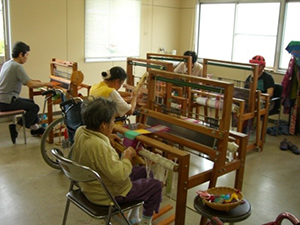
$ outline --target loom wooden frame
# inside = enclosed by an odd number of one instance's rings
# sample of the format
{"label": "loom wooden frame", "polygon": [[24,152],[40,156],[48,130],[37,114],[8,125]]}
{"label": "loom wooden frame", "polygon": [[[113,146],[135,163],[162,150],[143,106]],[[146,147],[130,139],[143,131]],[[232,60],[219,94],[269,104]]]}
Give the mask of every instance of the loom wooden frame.
{"label": "loom wooden frame", "polygon": [[[230,114],[224,112],[231,112],[232,97],[233,93],[233,84],[191,76],[187,76],[165,71],[150,69],[148,79],[148,99],[147,106],[141,108],[141,114],[139,120],[140,124],[147,126],[146,121],[148,117],[156,118],[200,133],[199,135],[203,134],[211,136],[218,139],[217,150],[207,146],[164,132],[157,132],[153,135],[139,135],[135,139],[153,148],[161,150],[167,155],[175,156],[178,160],[178,175],[176,203],[175,222],[176,225],[183,225],[185,222],[185,216],[186,208],[181,206],[186,205],[187,199],[187,190],[209,181],[208,188],[216,186],[218,177],[233,171],[236,171],[234,187],[240,190],[242,189],[246,152],[247,140],[247,136],[237,132],[230,132],[230,139],[229,136],[229,128]],[[192,83],[201,83],[204,85],[216,86],[224,89],[224,105],[225,109],[222,112],[222,118],[220,124],[219,129],[215,129],[194,124],[173,116],[160,112],[153,102],[156,97],[155,88],[155,84],[157,77],[173,79],[179,78]],[[190,154],[184,151],[161,142],[161,139],[168,140],[186,147],[194,149],[199,152],[208,155],[213,163],[213,168],[189,177],[190,158]],[[227,142],[233,137],[239,145],[238,152],[232,162],[226,163]],[[166,84],[166,99],[171,96],[172,85]],[[114,130],[124,134],[128,129],[116,125]]]}
{"label": "loom wooden frame", "polygon": [[[87,88],[87,92],[88,94],[91,87],[91,86],[82,83],[79,85],[74,84],[71,80],[57,76],[55,74],[55,70],[59,70],[60,68],[62,69],[71,70],[71,74],[74,72],[78,71],[78,66],[77,62],[74,62],[62,60],[54,58],[53,57],[50,63],[50,76],[49,74],[50,81],[55,80],[58,84],[54,86],[54,88],[62,90],[63,92],[72,96],[73,97],[77,97],[78,95],[78,91],[82,88]],[[47,120],[41,121],[41,123],[46,123],[50,124],[54,119],[53,116],[53,105],[61,103],[61,99],[54,100],[50,97],[47,102]],[[43,94],[41,93],[47,90],[45,88],[37,89],[29,88],[29,98],[33,100],[35,96],[39,96]],[[64,85],[68,85],[70,87],[67,89],[63,88]]]}
{"label": "loom wooden frame", "polygon": [[[203,76],[207,77],[208,66],[211,65],[221,67],[227,67],[235,69],[248,70],[252,71],[253,81],[250,85],[250,90],[248,102],[249,102],[249,108],[247,112],[244,111],[245,107],[245,104],[239,105],[242,103],[237,99],[234,100],[234,103],[238,104],[241,108],[239,112],[237,126],[237,132],[242,132],[244,122],[256,118],[256,135],[254,143],[249,143],[247,146],[247,151],[250,151],[254,149],[259,149],[257,150],[262,151],[266,136],[267,125],[268,121],[268,115],[270,99],[269,95],[263,94],[259,91],[256,90],[258,80],[259,64],[243,63],[235,62],[219,60],[212,59],[208,59],[204,58],[203,61]],[[261,109],[261,103],[263,99],[265,107]],[[260,118],[262,118],[262,123],[260,119]]]}

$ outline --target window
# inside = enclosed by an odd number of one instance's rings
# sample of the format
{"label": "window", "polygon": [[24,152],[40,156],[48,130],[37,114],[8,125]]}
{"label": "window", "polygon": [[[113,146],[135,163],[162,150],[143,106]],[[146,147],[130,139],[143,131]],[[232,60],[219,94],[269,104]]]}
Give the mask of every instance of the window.
{"label": "window", "polygon": [[253,4],[249,3],[250,4],[237,4],[236,25],[234,36],[234,46],[232,58],[234,62],[235,61],[247,62],[255,55],[261,55],[265,57],[266,61],[266,66],[272,67],[274,63],[274,58],[276,45],[277,31],[279,15],[279,3],[257,3]]}
{"label": "window", "polygon": [[85,55],[86,61],[117,60],[123,59],[132,56],[139,56],[140,38],[140,18],[141,4],[140,0],[85,0]]}
{"label": "window", "polygon": [[9,0],[2,0],[0,3],[0,18],[1,16],[0,23],[0,64],[2,64],[7,60],[11,58],[11,41],[10,34],[9,7]]}
{"label": "window", "polygon": [[[225,60],[231,60],[232,42],[232,38],[234,18],[234,4],[201,4],[200,21],[200,27],[198,51],[198,56],[201,58],[213,58]],[[217,19],[221,17],[223,19]]]}
{"label": "window", "polygon": [[282,68],[287,68],[288,63],[291,56],[285,49],[288,44],[292,41],[300,41],[300,33],[299,24],[299,20],[298,16],[300,11],[300,2],[288,2],[286,6],[285,21],[283,31],[282,45],[280,53],[281,52],[282,53],[280,59],[279,67]]}
{"label": "window", "polygon": [[[266,67],[277,69],[283,69],[287,68],[290,55],[285,48],[291,40],[300,41],[300,30],[294,28],[299,26],[297,16],[300,10],[300,1],[286,2],[285,0],[269,1],[264,1],[246,2],[246,1],[234,3],[224,3],[220,0],[221,3],[199,3],[199,22],[197,42],[198,54],[200,58],[212,58],[222,60],[241,62],[246,63],[255,55],[263,55],[267,63]],[[286,7],[285,16],[281,16],[282,7]],[[282,34],[278,32],[282,29]]]}
{"label": "window", "polygon": [[0,3],[0,57],[4,57],[5,53],[4,44],[4,31],[3,27],[4,29],[3,20],[2,1]]}

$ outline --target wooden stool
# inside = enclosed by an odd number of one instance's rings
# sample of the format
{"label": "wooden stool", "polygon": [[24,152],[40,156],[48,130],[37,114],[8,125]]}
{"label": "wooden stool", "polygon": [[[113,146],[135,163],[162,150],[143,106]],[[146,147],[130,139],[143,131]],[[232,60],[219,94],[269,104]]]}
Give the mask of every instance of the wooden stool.
{"label": "wooden stool", "polygon": [[223,222],[227,222],[230,224],[234,224],[235,222],[239,222],[244,220],[248,218],[251,214],[251,206],[249,202],[245,199],[243,199],[244,203],[231,210],[228,212],[215,210],[211,208],[204,204],[200,196],[196,196],[194,200],[194,207],[199,214],[208,219],[211,219],[212,217],[216,217],[220,219]]}
{"label": "wooden stool", "polygon": [[[26,111],[24,110],[14,110],[12,111],[8,111],[0,112],[0,118],[3,117],[7,117],[11,116],[11,117],[15,118],[16,115],[21,115],[22,117],[23,124],[26,124],[25,123],[24,113],[25,115]],[[26,138],[26,130],[25,125],[23,125],[24,142],[25,144],[27,143]],[[15,123],[15,121],[13,118],[13,122]]]}

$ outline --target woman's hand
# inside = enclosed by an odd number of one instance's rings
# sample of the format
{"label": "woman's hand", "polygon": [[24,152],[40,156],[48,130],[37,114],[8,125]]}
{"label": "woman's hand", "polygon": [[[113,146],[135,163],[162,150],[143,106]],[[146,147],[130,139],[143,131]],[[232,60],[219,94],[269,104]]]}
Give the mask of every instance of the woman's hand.
{"label": "woman's hand", "polygon": [[123,156],[123,158],[128,159],[132,162],[132,159],[136,157],[136,152],[134,148],[130,147],[129,147],[124,151]]}
{"label": "woman's hand", "polygon": [[119,142],[120,144],[121,140],[121,139],[118,135],[114,134],[109,134],[108,137],[113,148],[114,146],[115,148],[115,142]]}

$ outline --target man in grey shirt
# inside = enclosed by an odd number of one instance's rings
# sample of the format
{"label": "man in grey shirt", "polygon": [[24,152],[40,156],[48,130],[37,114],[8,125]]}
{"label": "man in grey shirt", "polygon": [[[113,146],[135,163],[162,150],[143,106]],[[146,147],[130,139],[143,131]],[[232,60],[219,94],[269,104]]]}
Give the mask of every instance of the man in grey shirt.
{"label": "man in grey shirt", "polygon": [[18,110],[22,109],[26,111],[25,115],[25,125],[21,118],[17,123],[17,125],[13,124],[10,124],[9,127],[11,138],[13,143],[15,143],[18,133],[18,132],[24,124],[26,128],[31,129],[31,135],[42,135],[45,129],[38,125],[39,119],[38,117],[39,107],[33,100],[19,97],[23,84],[31,88],[36,88],[45,86],[52,87],[52,84],[49,82],[42,82],[38,80],[34,80],[30,79],[23,67],[22,64],[26,63],[29,54],[30,48],[28,45],[22,42],[15,42],[12,53],[12,59],[4,63],[1,69],[0,78],[0,111],[7,111]]}

